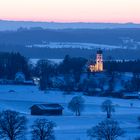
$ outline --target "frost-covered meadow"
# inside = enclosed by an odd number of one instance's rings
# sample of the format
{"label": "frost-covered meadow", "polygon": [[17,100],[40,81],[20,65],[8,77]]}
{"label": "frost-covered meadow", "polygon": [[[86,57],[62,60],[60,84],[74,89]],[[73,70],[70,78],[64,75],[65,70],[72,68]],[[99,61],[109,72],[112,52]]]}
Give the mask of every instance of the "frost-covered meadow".
{"label": "frost-covered meadow", "polygon": [[[82,96],[82,94],[83,93],[73,93],[73,95],[64,95],[63,92],[59,91],[48,91],[44,93],[44,92],[39,91],[37,87],[35,86],[24,86],[0,85],[0,101],[1,105],[0,108],[1,110],[8,109],[14,110],[19,112],[27,116],[28,120],[28,126],[30,126],[34,120],[38,117],[40,118],[42,116],[31,116],[30,113],[30,108],[33,104],[40,103],[60,103],[64,108],[63,116],[46,116],[47,119],[54,121],[57,125],[55,129],[56,140],[86,140],[90,139],[87,136],[86,131],[93,126],[94,126],[99,122],[105,119],[106,115],[105,113],[101,111],[101,107],[100,106],[104,100],[109,99],[105,97],[93,97],[83,96],[85,100],[85,110],[82,114],[82,115],[78,117],[74,116],[74,114],[67,109],[67,104],[71,99],[73,96],[77,95],[77,94]],[[136,128],[140,125],[138,123],[137,118],[140,114],[140,101],[135,99],[129,100],[110,98],[115,106],[116,111],[113,114],[113,118],[117,120],[120,124],[120,125],[126,132],[125,136],[120,139],[129,140],[134,140],[135,136],[139,136],[140,130]],[[29,132],[30,130],[29,128],[27,138],[30,140]],[[133,103],[133,107],[130,106],[130,103]]]}
{"label": "frost-covered meadow", "polygon": [[80,43],[66,42],[48,42],[50,43],[41,44],[37,44],[29,45],[25,46],[30,48],[34,47],[41,48],[73,48],[86,49],[91,50],[100,48],[103,49],[112,49],[121,48],[121,46],[113,45],[100,44],[90,43]]}

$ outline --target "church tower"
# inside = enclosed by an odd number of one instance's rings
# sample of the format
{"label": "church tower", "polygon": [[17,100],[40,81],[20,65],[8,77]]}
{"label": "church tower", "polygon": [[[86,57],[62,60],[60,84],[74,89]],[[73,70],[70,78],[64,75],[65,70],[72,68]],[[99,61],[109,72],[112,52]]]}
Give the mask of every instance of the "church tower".
{"label": "church tower", "polygon": [[96,64],[95,68],[96,66],[96,71],[100,71],[98,72],[103,71],[103,54],[102,50],[99,49],[97,52],[96,57]]}
{"label": "church tower", "polygon": [[88,66],[88,67],[91,73],[92,72],[102,72],[103,70],[103,54],[102,50],[99,49],[96,54],[96,63],[94,64],[90,62]]}

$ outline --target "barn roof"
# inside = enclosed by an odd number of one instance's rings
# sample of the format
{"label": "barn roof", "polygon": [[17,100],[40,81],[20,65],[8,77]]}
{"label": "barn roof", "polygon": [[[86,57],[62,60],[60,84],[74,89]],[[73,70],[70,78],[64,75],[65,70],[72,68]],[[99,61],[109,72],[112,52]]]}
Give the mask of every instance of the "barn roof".
{"label": "barn roof", "polygon": [[55,110],[53,109],[57,110],[60,110],[65,109],[59,104],[36,104],[32,106],[31,109],[35,106],[41,110]]}

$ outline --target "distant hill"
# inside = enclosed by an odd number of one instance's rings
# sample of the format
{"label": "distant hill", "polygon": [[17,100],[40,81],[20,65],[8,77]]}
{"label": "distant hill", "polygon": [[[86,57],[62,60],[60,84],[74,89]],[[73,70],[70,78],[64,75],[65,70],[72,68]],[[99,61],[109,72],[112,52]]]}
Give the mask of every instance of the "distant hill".
{"label": "distant hill", "polygon": [[90,43],[101,44],[110,45],[114,45],[121,46],[122,44],[122,38],[129,38],[135,40],[136,42],[140,42],[140,28],[134,28],[128,29],[130,28],[124,29],[80,29],[46,29],[38,28],[26,29],[20,28],[19,30],[15,31],[0,31],[0,44],[3,44],[26,45],[41,44],[53,42],[65,42]]}
{"label": "distant hill", "polygon": [[68,28],[75,29],[98,29],[115,28],[140,28],[140,24],[128,23],[123,24],[119,23],[87,23],[81,22],[65,23],[49,22],[40,22],[24,21],[12,21],[0,20],[0,31],[11,30],[16,30],[21,27],[24,28],[40,27],[46,29],[64,29]]}
{"label": "distant hill", "polygon": [[[75,57],[80,56],[88,58],[94,54],[94,57],[96,52],[96,48],[94,44],[98,44],[100,49],[103,45],[106,50],[104,50],[104,58],[110,58],[111,55],[115,59],[140,59],[140,25],[131,23],[126,24],[98,23],[60,23],[38,22],[34,22],[0,21],[0,52],[19,52],[23,55],[29,58],[35,58],[42,59],[46,58],[53,59],[62,59],[67,54]],[[123,49],[123,41],[129,39],[130,41],[130,47],[126,47],[129,49]],[[120,46],[116,49],[110,50],[108,46]],[[87,48],[91,48],[89,49],[83,48],[83,45],[88,43]],[[133,41],[137,46],[137,50],[134,48],[135,44],[133,46]],[[48,47],[40,47],[47,44]],[[60,43],[62,47],[58,48],[57,45],[60,46]],[[65,47],[67,43],[68,48]],[[78,43],[78,48],[77,46]]]}

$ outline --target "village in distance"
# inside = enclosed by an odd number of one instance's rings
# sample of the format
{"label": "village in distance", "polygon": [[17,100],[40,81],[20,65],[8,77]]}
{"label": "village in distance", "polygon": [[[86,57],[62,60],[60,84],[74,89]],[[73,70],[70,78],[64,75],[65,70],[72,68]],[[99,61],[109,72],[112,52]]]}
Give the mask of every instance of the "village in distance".
{"label": "village in distance", "polygon": [[42,60],[41,59],[34,63],[29,59],[19,53],[0,53],[0,97],[1,104],[0,127],[1,137],[4,138],[14,140],[23,138],[28,140],[32,139],[43,140],[84,140],[93,139],[114,140],[118,139],[121,140],[125,139],[134,140],[139,140],[139,127],[140,107],[139,103],[140,99],[140,72],[139,74],[140,61],[138,60],[133,61],[125,60],[104,59],[104,51],[101,49],[97,49],[96,54],[88,59],[81,57],[72,57],[67,55],[59,63],[48,59]]}

